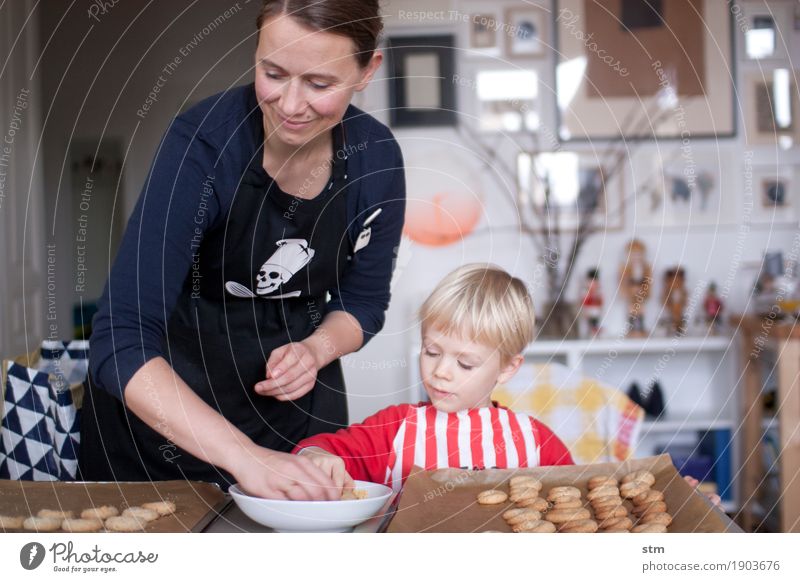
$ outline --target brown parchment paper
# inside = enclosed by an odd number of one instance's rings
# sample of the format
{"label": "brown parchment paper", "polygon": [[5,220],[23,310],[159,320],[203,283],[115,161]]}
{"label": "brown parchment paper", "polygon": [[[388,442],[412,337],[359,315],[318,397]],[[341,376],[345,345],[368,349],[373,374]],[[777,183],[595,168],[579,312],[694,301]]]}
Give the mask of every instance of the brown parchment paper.
{"label": "brown parchment paper", "polygon": [[668,511],[674,518],[667,532],[742,532],[740,528],[701,494],[687,484],[676,470],[669,455],[631,460],[621,463],[607,463],[587,465],[541,467],[526,469],[491,469],[480,471],[466,471],[458,469],[446,469],[426,471],[416,467],[404,485],[397,510],[388,528],[388,533],[415,532],[474,532],[491,531],[512,532],[502,517],[503,512],[514,506],[510,501],[496,505],[479,505],[475,498],[480,491],[493,488],[508,492],[508,481],[512,475],[533,475],[543,482],[542,496],[546,496],[550,488],[561,485],[572,485],[581,489],[584,499],[588,491],[587,484],[591,476],[608,475],[620,478],[633,471],[647,469],[657,477],[653,488],[664,492]]}
{"label": "brown parchment paper", "polygon": [[[78,518],[83,509],[108,505],[116,506],[120,511],[128,507],[163,500],[173,501],[176,505],[176,514],[162,517],[148,524],[144,531],[166,533],[195,531],[224,508],[228,501],[225,495],[218,486],[203,482],[181,481],[103,483],[87,482],[35,482],[0,480],[0,515],[30,517],[42,509],[72,510]],[[22,532],[27,530],[4,530],[0,527],[0,532]]]}

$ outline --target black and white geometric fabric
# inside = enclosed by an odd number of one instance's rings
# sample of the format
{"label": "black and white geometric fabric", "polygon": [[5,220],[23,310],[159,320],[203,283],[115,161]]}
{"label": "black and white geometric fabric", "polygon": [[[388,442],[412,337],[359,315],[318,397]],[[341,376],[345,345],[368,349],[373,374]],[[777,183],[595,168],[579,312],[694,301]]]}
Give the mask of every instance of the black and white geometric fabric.
{"label": "black and white geometric fabric", "polygon": [[68,387],[83,383],[87,377],[88,369],[89,340],[73,340],[69,342],[46,340],[41,343],[40,358],[36,366],[38,370],[55,376],[52,381],[56,390],[59,391]]}
{"label": "black and white geometric fabric", "polygon": [[88,366],[88,341],[81,340],[72,342],[43,342],[37,370],[9,361],[2,363],[6,368],[6,381],[0,425],[0,478],[6,479],[42,481],[55,480],[67,481],[76,479],[80,424],[80,415],[73,402],[71,385],[79,384],[85,379]]}

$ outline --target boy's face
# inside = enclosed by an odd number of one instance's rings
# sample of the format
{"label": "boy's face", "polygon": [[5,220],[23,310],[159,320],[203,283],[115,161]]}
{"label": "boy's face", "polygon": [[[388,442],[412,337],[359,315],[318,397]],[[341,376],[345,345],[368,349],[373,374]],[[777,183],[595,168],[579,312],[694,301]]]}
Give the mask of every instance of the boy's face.
{"label": "boy's face", "polygon": [[496,348],[480,343],[464,339],[456,335],[445,334],[434,326],[423,327],[422,345],[420,356],[420,372],[422,381],[429,398],[436,409],[446,412],[454,412],[467,409],[489,406],[491,393],[497,384],[506,381],[512,377],[519,367],[523,357],[517,355],[503,367],[500,354]]}

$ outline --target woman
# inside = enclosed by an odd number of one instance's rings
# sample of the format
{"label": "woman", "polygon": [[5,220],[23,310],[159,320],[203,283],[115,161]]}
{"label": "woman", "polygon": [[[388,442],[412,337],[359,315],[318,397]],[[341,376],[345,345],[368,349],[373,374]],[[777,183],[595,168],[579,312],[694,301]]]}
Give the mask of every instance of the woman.
{"label": "woman", "polygon": [[255,496],[293,499],[335,499],[343,484],[332,481],[308,460],[287,454],[300,439],[347,425],[346,399],[339,357],[358,349],[383,326],[393,261],[403,223],[405,187],[401,153],[388,128],[349,104],[354,91],[363,91],[382,61],[375,45],[382,26],[376,0],[266,0],[258,20],[255,83],[212,96],[174,120],[163,139],[123,239],[95,319],[83,421],[80,466],[84,480],[197,479],[228,485],[236,481]]}

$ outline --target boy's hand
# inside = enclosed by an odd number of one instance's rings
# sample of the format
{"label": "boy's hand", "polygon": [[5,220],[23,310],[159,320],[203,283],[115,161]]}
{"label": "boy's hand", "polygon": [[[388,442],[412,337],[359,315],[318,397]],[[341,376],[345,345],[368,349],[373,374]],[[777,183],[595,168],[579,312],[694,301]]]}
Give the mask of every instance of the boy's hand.
{"label": "boy's hand", "polygon": [[[717,494],[706,494],[706,497],[717,507],[721,507],[721,497]],[[693,477],[686,475],[688,476],[684,476],[684,480],[692,487],[695,488],[699,485],[699,481]]]}
{"label": "boy's hand", "polygon": [[323,471],[334,483],[336,487],[343,491],[347,489],[353,489],[355,485],[354,481],[346,470],[345,463],[341,457],[332,454],[319,447],[310,447],[300,451],[300,455],[309,459],[312,463]]}

